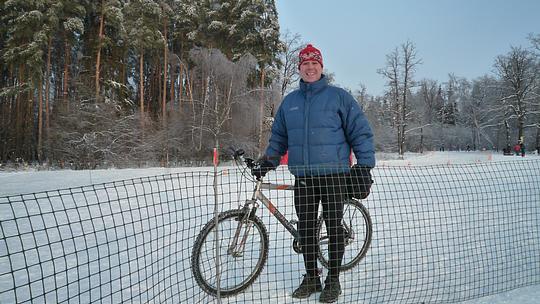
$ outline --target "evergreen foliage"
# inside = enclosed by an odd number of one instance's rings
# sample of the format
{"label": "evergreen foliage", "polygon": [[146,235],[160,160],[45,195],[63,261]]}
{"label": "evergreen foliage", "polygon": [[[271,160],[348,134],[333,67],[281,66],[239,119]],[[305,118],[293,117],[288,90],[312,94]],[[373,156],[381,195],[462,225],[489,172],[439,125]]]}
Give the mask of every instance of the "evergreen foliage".
{"label": "evergreen foliage", "polygon": [[[291,90],[297,81],[297,52],[304,44],[300,36],[287,33],[281,36],[274,0],[14,0],[0,2],[0,162],[34,162],[54,164],[74,163],[79,168],[114,166],[172,165],[199,159],[209,160],[213,146],[226,147],[231,144],[256,154],[260,153],[274,113],[283,95]],[[414,43],[408,42],[387,56],[387,65],[379,71],[388,81],[388,92],[383,96],[369,96],[365,87],[357,95],[376,133],[378,151],[420,151],[442,147],[458,149],[469,145],[477,149],[503,148],[523,139],[530,149],[540,145],[539,36],[530,34],[531,48],[515,47],[494,60],[495,75],[469,80],[450,74],[447,82],[441,83],[430,79],[416,80],[413,71],[422,61],[416,57]],[[328,78],[333,79],[333,72],[324,70]]]}

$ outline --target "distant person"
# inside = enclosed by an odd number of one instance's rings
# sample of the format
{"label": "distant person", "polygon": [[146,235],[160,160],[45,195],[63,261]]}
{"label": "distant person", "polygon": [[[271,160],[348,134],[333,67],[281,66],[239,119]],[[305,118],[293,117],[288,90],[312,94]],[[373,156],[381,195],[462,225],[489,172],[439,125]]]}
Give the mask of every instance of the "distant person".
{"label": "distant person", "polygon": [[444,145],[441,145],[439,151],[440,151],[444,152],[445,150]]}
{"label": "distant person", "polygon": [[[298,89],[288,94],[283,100],[275,116],[267,149],[264,156],[257,162],[258,166],[251,171],[258,179],[277,166],[279,158],[288,151],[288,168],[295,177],[294,202],[296,213],[298,217],[298,231],[301,237],[301,243],[305,269],[306,273],[300,286],[292,293],[292,297],[300,299],[309,297],[314,293],[322,291],[318,301],[325,303],[335,302],[341,293],[339,274],[344,253],[343,202],[348,196],[346,186],[340,179],[350,171],[355,175],[360,177],[368,188],[371,184],[371,176],[370,171],[375,165],[373,134],[369,122],[354,97],[345,90],[330,85],[327,78],[323,73],[323,60],[321,52],[310,44],[299,52],[299,73],[301,78]],[[319,204],[321,205],[329,237],[329,270],[323,287],[319,275],[317,261],[318,252],[317,223]],[[349,158],[351,149],[355,154],[358,164],[349,169]]]}
{"label": "distant person", "polygon": [[515,155],[518,156],[521,150],[521,146],[519,142],[518,144],[515,145],[514,148]]}
{"label": "distant person", "polygon": [[523,157],[525,157],[525,146],[523,142],[521,142],[519,146],[520,146],[520,150],[522,158]]}
{"label": "distant person", "polygon": [[470,145],[467,145],[466,150],[468,152],[472,151],[471,150],[471,149]]}

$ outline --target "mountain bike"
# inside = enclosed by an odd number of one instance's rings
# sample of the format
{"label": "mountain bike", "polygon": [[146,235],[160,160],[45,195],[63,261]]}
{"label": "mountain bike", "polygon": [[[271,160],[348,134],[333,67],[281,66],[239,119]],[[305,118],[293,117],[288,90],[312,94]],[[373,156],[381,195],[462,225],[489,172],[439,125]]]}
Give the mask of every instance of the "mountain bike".
{"label": "mountain bike", "polygon": [[[219,214],[217,219],[210,220],[203,228],[196,239],[192,252],[191,261],[191,267],[195,280],[204,291],[214,296],[218,294],[224,297],[231,296],[239,293],[251,285],[257,278],[261,272],[268,258],[269,242],[268,232],[264,224],[256,214],[261,203],[293,237],[292,248],[297,254],[302,252],[299,233],[295,227],[296,221],[288,220],[267,197],[262,190],[293,190],[295,186],[266,183],[261,178],[256,180],[252,196],[238,209],[226,211]],[[343,220],[342,225],[345,232],[345,251],[342,264],[341,271],[351,270],[365,256],[371,243],[372,233],[372,222],[367,209],[359,200],[349,199],[344,202]],[[317,230],[317,238],[319,246],[318,259],[324,267],[329,268],[329,254],[328,250],[329,238],[326,232],[325,224],[322,214],[318,217]],[[255,161],[250,158],[243,158],[244,150],[235,150],[232,154],[237,165],[244,168],[242,176],[246,177],[245,172],[255,166]],[[216,263],[216,254],[218,255],[220,263]]]}

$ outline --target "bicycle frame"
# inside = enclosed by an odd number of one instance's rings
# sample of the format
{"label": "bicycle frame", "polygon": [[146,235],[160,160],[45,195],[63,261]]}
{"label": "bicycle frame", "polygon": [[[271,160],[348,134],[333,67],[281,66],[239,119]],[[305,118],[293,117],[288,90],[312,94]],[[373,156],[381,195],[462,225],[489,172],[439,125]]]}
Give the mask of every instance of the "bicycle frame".
{"label": "bicycle frame", "polygon": [[[246,201],[243,209],[245,209],[244,218],[241,219],[236,230],[233,238],[228,248],[228,253],[236,257],[241,256],[248,236],[251,228],[250,222],[246,220],[255,214],[258,208],[257,201],[261,201],[263,204],[269,211],[291,234],[298,243],[300,239],[300,234],[296,229],[262,192],[261,190],[293,190],[295,186],[289,185],[283,185],[267,183],[263,183],[260,179],[256,183],[254,191],[251,199]],[[248,223],[243,234],[241,241],[239,243],[238,240],[244,223]],[[253,206],[249,211],[249,205]]]}
{"label": "bicycle frame", "polygon": [[294,190],[294,186],[291,185],[279,184],[264,183],[261,181],[257,181],[253,195],[251,200],[260,200],[263,204],[276,219],[289,231],[298,242],[300,239],[300,235],[299,233],[289,220],[287,220],[283,214],[277,209],[267,197],[263,194],[261,190]]}

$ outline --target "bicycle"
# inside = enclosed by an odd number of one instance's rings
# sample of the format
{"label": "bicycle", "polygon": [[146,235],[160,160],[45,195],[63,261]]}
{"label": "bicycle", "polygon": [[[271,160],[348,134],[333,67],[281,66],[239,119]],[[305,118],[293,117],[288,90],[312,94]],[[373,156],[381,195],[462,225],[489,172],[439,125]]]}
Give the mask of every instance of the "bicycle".
{"label": "bicycle", "polygon": [[[268,258],[269,242],[268,234],[264,224],[256,214],[260,201],[293,237],[293,250],[297,253],[301,253],[300,235],[295,226],[295,221],[287,220],[274,204],[265,196],[262,190],[293,190],[295,186],[264,183],[262,178],[256,181],[251,199],[247,200],[241,208],[227,211],[220,213],[217,220],[219,235],[219,256],[222,261],[227,260],[222,269],[216,271],[215,255],[216,251],[216,241],[215,237],[216,219],[210,220],[203,228],[199,234],[192,249],[191,266],[195,280],[204,291],[215,296],[219,293],[223,297],[231,296],[239,293],[250,286],[257,278],[261,272]],[[349,199],[344,202],[344,215],[342,225],[345,231],[345,251],[342,264],[341,271],[350,270],[364,258],[370,245],[372,236],[372,221],[366,208],[358,199]],[[329,268],[328,245],[328,237],[326,233],[324,220],[321,213],[318,218],[317,229],[317,237],[319,245],[318,259],[324,267]],[[244,170],[251,169],[255,166],[254,160],[243,156],[244,150],[234,150],[233,158],[238,166],[245,164]]]}

